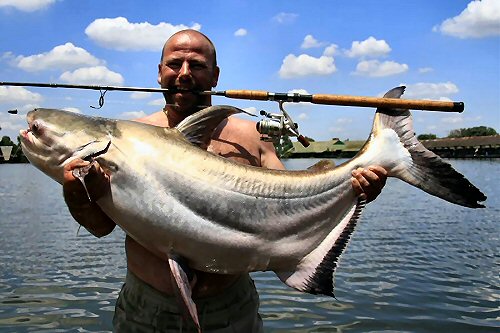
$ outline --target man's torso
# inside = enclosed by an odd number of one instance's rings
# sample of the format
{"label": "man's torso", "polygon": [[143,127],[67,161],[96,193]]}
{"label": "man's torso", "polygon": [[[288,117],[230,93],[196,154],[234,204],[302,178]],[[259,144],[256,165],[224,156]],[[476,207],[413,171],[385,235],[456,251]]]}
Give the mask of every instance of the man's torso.
{"label": "man's torso", "polygon": [[[239,163],[257,166],[261,165],[259,146],[254,123],[249,121],[238,119],[233,117],[223,121],[215,131],[207,151],[235,161]],[[128,269],[143,281],[150,285],[154,288],[168,295],[174,295],[173,285],[169,268],[168,263],[162,259],[154,255],[136,242],[131,238],[127,236],[125,245]],[[196,272],[197,281],[193,289],[193,297],[211,296],[219,293],[238,280],[239,275],[226,275],[214,274],[203,272]],[[144,122],[149,123],[153,122],[158,125],[168,126],[168,123],[163,121],[161,113],[155,113],[152,118],[145,118]]]}

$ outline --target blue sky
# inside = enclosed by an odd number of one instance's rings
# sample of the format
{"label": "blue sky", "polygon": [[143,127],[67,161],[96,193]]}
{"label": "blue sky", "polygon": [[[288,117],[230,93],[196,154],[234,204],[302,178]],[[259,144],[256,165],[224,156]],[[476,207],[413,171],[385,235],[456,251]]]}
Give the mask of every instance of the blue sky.
{"label": "blue sky", "polygon": [[[405,1],[388,0],[368,1],[337,0],[316,2],[308,0],[280,1],[171,1],[89,0],[81,1],[59,0],[0,0],[0,81],[46,82],[157,87],[157,67],[163,42],[174,32],[184,28],[198,29],[210,37],[216,45],[221,74],[217,90],[248,89],[287,92],[380,96],[386,91],[401,84],[408,86],[404,98],[462,101],[466,104],[463,114],[413,111],[416,132],[445,136],[452,129],[485,125],[500,131],[500,0],[466,1],[437,1],[433,0]],[[123,92],[107,92],[105,105],[100,111],[88,107],[98,103],[99,92],[64,89],[0,87],[0,136],[7,135],[15,140],[20,129],[26,127],[25,116],[27,111],[35,107],[62,108],[85,114],[124,119],[130,119],[157,111],[163,106],[161,94],[134,94]],[[374,109],[289,103],[285,106],[304,134],[317,140],[326,140],[336,136],[342,139],[366,139],[370,132]],[[278,106],[275,102],[247,101],[215,97],[212,104],[228,104],[250,109],[277,112]],[[17,116],[6,112],[13,108],[20,110]]]}

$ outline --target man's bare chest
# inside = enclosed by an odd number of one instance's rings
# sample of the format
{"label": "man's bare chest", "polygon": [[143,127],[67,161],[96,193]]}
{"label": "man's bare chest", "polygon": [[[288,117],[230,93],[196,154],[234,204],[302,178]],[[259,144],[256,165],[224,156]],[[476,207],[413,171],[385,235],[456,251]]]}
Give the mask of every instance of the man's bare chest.
{"label": "man's bare chest", "polygon": [[227,140],[222,137],[212,139],[207,150],[212,153],[232,160],[239,163],[258,166],[260,165],[260,155],[257,147],[253,147],[244,143],[240,143]]}

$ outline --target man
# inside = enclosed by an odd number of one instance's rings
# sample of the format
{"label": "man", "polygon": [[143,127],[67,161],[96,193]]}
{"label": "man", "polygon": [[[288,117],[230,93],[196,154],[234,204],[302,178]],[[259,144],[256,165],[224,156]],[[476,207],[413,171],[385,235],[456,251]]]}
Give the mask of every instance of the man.
{"label": "man", "polygon": [[[183,321],[177,302],[168,263],[153,254],[127,236],[125,242],[128,273],[115,308],[114,327],[116,332],[139,331],[185,331],[194,329],[190,322]],[[163,88],[178,89],[178,93],[165,95],[166,105],[163,110],[137,120],[141,122],[166,127],[173,127],[202,107],[211,105],[211,96],[192,94],[192,90],[210,90],[217,85],[220,70],[217,65],[215,47],[205,35],[193,30],[183,30],[170,37],[164,45],[158,71],[158,82]],[[193,286],[193,296],[198,308],[200,323],[204,332],[262,332],[262,322],[258,313],[258,296],[253,283],[248,274],[237,276],[196,272],[196,281]],[[276,155],[273,144],[261,140],[253,122],[231,117],[222,122],[215,131],[208,149],[211,152],[244,164],[275,169],[285,169]],[[72,174],[72,169],[89,164],[81,159],[65,166],[64,196],[72,216],[92,234],[99,237],[109,234],[115,228],[115,223],[103,213],[95,201],[109,190],[109,175],[96,164],[85,179],[92,202],[88,201],[87,195],[81,184]],[[358,194],[364,194],[372,201],[380,192],[386,181],[386,171],[379,167],[373,167],[369,170],[357,170],[353,172],[353,187]]]}

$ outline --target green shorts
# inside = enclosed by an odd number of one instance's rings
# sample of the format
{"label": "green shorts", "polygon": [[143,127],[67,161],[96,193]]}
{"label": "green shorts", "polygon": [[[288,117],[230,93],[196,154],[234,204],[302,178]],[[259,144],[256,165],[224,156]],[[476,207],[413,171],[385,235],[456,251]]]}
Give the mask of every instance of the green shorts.
{"label": "green shorts", "polygon": [[[176,297],[163,294],[144,282],[128,271],[126,281],[121,290],[116,305],[113,321],[114,333],[130,332],[197,332],[191,319],[185,320],[178,305]],[[237,333],[246,333],[263,332],[262,321],[258,313],[259,299],[254,283],[248,275],[244,275],[220,295],[195,299],[194,300],[197,305],[200,324],[203,333],[221,333],[226,332]]]}

